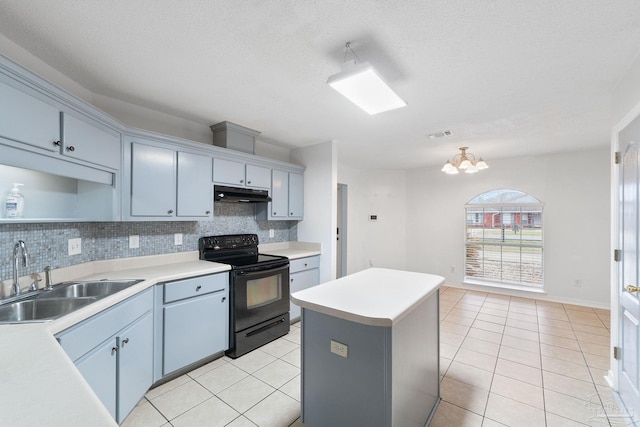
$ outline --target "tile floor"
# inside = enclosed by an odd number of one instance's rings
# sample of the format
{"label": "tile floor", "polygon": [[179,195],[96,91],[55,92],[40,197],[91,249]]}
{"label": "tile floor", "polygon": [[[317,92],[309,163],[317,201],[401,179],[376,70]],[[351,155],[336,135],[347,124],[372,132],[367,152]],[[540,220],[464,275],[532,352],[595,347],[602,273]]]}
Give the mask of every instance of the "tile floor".
{"label": "tile floor", "polygon": [[[627,425],[629,419],[620,413],[614,396],[603,378],[609,366],[609,311],[578,306],[444,287],[441,291],[441,402],[431,427],[560,426],[610,426]],[[303,426],[300,420],[300,326],[295,323],[288,335],[236,360],[223,357],[150,391],[124,422],[122,426],[187,426],[274,427]]]}

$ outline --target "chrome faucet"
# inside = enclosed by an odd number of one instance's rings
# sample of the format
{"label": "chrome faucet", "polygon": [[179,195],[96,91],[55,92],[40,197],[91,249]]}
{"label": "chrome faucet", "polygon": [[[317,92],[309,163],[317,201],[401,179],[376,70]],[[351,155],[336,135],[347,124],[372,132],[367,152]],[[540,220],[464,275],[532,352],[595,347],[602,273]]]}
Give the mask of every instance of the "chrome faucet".
{"label": "chrome faucet", "polygon": [[14,247],[13,256],[14,260],[13,279],[13,283],[11,289],[11,295],[20,295],[21,290],[18,281],[19,255],[21,256],[23,268],[29,266],[29,256],[27,252],[26,246],[24,241],[19,240]]}

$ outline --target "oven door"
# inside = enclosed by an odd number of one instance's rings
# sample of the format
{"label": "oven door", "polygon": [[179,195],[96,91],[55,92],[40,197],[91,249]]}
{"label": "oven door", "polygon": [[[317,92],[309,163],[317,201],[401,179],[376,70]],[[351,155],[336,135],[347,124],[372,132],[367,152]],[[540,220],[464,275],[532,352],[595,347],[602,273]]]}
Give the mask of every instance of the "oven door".
{"label": "oven door", "polygon": [[232,320],[235,333],[288,312],[290,307],[289,296],[289,264],[281,267],[265,269],[239,269],[235,271],[234,295],[234,317]]}

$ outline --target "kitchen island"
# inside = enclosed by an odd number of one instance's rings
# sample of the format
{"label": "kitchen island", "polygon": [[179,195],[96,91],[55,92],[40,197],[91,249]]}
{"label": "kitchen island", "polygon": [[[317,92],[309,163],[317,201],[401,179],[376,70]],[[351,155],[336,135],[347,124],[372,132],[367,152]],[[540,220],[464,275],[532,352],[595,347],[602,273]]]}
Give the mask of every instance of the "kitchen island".
{"label": "kitchen island", "polygon": [[386,269],[372,268],[292,294],[292,301],[302,307],[302,420],[307,427],[326,426],[383,426],[422,427],[432,418],[439,401],[439,288],[444,281],[442,276]]}

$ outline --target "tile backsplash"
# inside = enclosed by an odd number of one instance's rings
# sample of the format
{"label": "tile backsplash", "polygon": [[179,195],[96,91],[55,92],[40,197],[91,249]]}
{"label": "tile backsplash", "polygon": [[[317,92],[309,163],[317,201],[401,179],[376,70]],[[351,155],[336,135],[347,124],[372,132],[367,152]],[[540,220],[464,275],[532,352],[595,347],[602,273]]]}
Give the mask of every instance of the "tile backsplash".
{"label": "tile backsplash", "polygon": [[[256,220],[254,213],[255,205],[235,203],[214,203],[214,217],[213,221],[181,222],[117,222],[0,224],[0,280],[11,279],[13,272],[13,247],[18,240],[25,241],[30,257],[30,266],[25,269],[21,267],[19,272],[20,276],[42,271],[47,264],[54,269],[96,260],[100,260],[191,251],[198,250],[198,240],[201,236],[243,233],[253,233],[258,235],[260,243],[267,243],[297,240],[297,221],[276,221]],[[81,254],[68,256],[68,239],[81,238]],[[129,249],[129,235],[139,235],[139,249]],[[183,245],[174,245],[174,233],[183,233]],[[274,238],[269,238],[269,229],[274,229]]]}

